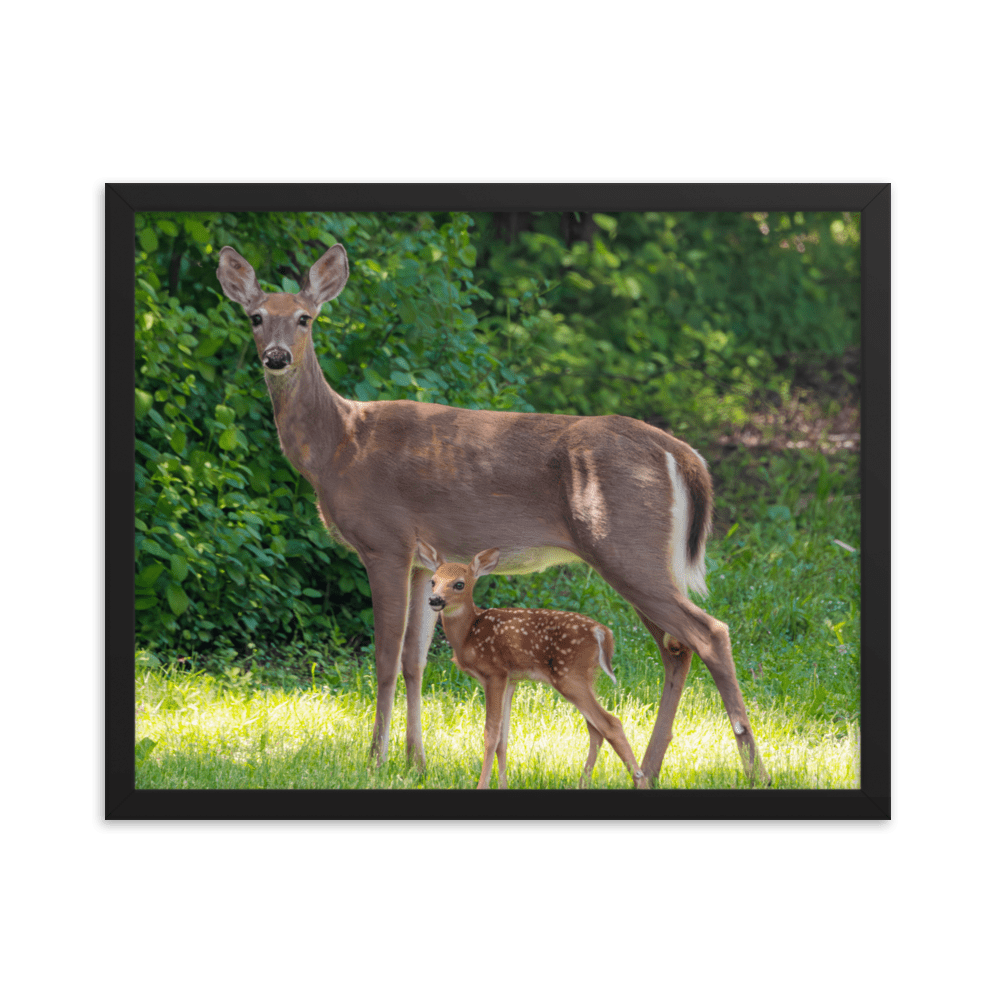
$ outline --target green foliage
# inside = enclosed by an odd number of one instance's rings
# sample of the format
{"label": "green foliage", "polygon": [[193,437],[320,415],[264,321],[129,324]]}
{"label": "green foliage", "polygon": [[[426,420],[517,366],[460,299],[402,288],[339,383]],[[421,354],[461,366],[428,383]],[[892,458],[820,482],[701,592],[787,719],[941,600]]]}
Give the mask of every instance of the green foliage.
{"label": "green foliage", "polygon": [[518,393],[522,380],[494,358],[477,332],[476,303],[489,297],[473,284],[470,217],[455,214],[438,221],[427,215],[147,215],[137,218],[136,277],[136,602],[138,638],[142,644],[190,651],[265,636],[272,641],[317,641],[367,629],[372,623],[367,575],[354,555],[336,551],[316,516],[313,492],[281,455],[267,392],[257,364],[244,312],[222,296],[215,276],[218,248],[231,244],[252,263],[265,290],[298,291],[297,279],[330,244],[343,242],[351,260],[352,278],[338,300],[325,306],[313,329],[320,363],[332,385],[351,399],[411,398],[475,408],[530,408]]}
{"label": "green foliage", "polygon": [[530,232],[521,232],[509,245],[500,238],[489,216],[476,216],[477,278],[493,297],[491,315],[482,322],[497,352],[527,378],[527,398],[539,409],[595,414],[617,412],[653,420],[679,431],[699,433],[725,422],[744,422],[748,398],[763,388],[781,387],[774,359],[790,355],[839,354],[860,340],[859,218],[835,213],[750,213],[653,213],[595,214],[592,239],[566,245],[558,214],[536,213]]}
{"label": "green foliage", "polygon": [[[342,242],[351,262],[351,280],[337,300],[325,306],[314,324],[314,340],[324,375],[343,396],[364,400],[406,398],[477,408],[628,414],[654,420],[704,448],[718,425],[745,420],[750,399],[769,387],[787,396],[788,375],[780,373],[774,357],[839,352],[858,341],[858,219],[837,214],[751,215],[594,214],[591,240],[566,244],[559,215],[541,214],[508,246],[496,233],[493,217],[456,214],[148,214],[136,218],[136,603],[138,639],[145,646],[187,653],[226,648],[325,648],[371,631],[372,615],[367,577],[356,557],[334,547],[315,513],[315,496],[282,456],[246,316],[221,293],[215,274],[219,247],[232,244],[255,268],[264,290],[297,291],[299,277],[329,245]],[[723,522],[769,517],[783,487],[781,462],[759,460],[743,450],[725,457],[709,455],[722,487],[718,508]]]}

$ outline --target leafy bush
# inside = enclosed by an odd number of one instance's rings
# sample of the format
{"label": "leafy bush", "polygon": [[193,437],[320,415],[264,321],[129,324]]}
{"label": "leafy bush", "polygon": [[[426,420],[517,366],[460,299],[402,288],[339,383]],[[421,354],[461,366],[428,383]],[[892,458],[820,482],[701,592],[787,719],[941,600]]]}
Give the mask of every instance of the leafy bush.
{"label": "leafy bush", "polygon": [[523,380],[493,358],[477,332],[476,302],[489,297],[472,283],[475,252],[467,232],[472,219],[458,214],[437,221],[427,215],[147,215],[137,219],[136,280],[136,601],[138,638],[143,644],[181,649],[221,645],[262,635],[278,640],[333,638],[371,626],[370,589],[357,557],[335,550],[315,513],[313,491],[282,457],[273,424],[271,404],[256,360],[246,315],[222,295],[215,277],[218,248],[231,244],[253,264],[265,290],[298,291],[296,279],[333,242],[345,244],[353,274],[341,297],[325,306],[313,327],[317,352],[329,382],[352,399],[412,398],[476,408],[529,408],[519,393]]}
{"label": "leafy bush", "polygon": [[623,413],[671,426],[676,432],[701,432],[725,422],[743,423],[748,398],[764,387],[781,388],[774,359],[790,355],[839,354],[860,340],[859,218],[836,213],[684,213],[652,213],[594,214],[589,223],[589,239],[566,243],[565,220],[553,213],[538,213],[530,219],[532,229],[505,243],[491,216],[478,216],[474,239],[480,253],[476,276],[493,297],[490,317],[482,323],[496,352],[526,378],[526,396],[537,408],[582,413]]}

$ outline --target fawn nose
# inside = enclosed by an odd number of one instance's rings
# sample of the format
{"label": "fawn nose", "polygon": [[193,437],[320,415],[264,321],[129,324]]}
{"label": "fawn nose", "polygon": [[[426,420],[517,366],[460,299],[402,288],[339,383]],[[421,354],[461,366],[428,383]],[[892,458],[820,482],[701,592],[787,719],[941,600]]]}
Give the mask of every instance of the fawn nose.
{"label": "fawn nose", "polygon": [[429,606],[434,610],[441,610],[445,605],[445,600],[436,594],[429,599]]}
{"label": "fawn nose", "polygon": [[281,370],[288,366],[292,360],[290,352],[284,348],[280,347],[270,347],[264,353],[263,358],[263,362],[266,367],[273,370]]}

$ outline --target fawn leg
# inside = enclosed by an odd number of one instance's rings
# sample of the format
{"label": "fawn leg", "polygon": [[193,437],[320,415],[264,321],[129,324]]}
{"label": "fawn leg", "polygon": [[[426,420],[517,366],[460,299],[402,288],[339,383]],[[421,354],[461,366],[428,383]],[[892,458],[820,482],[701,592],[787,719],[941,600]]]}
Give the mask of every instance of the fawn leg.
{"label": "fawn leg", "polygon": [[501,731],[496,751],[498,770],[498,784],[501,789],[507,789],[506,762],[512,700],[517,681],[508,681],[504,695],[502,712]]}
{"label": "fawn leg", "polygon": [[484,683],[486,707],[486,721],[484,731],[484,761],[477,789],[489,789],[494,757],[502,728],[503,704],[506,686],[505,679],[487,677]]}
{"label": "fawn leg", "polygon": [[637,788],[648,788],[648,783],[636,760],[619,720],[600,705],[587,679],[580,677],[569,677],[560,682],[557,689],[580,710],[587,722],[597,730],[600,735],[609,742],[628,770]]}
{"label": "fawn leg", "polygon": [[601,746],[603,742],[603,738],[598,730],[585,717],[590,741],[590,745],[587,759],[579,783],[579,787],[583,788],[589,780]]}

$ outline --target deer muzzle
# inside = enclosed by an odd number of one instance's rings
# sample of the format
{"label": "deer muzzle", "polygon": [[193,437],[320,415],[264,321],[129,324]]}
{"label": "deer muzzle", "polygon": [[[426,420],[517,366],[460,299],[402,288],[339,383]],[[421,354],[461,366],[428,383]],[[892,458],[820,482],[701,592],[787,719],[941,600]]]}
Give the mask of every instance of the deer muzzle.
{"label": "deer muzzle", "polygon": [[290,352],[282,347],[270,347],[263,353],[263,363],[269,370],[278,371],[283,369],[291,364],[292,358]]}
{"label": "deer muzzle", "polygon": [[439,611],[445,607],[445,599],[437,595],[435,595],[429,598],[429,604],[432,609],[436,611]]}

